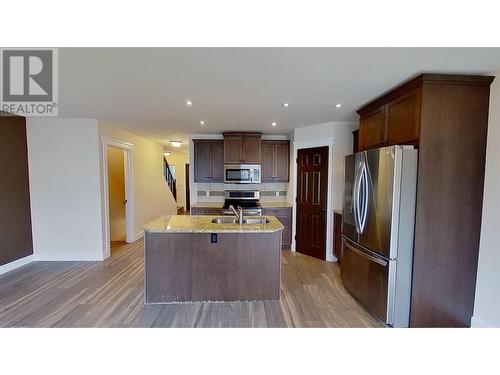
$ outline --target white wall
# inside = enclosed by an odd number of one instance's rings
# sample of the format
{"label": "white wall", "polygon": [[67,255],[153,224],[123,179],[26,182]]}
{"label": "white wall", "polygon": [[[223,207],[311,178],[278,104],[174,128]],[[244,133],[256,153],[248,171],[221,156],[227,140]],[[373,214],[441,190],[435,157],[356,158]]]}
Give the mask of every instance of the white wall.
{"label": "white wall", "polygon": [[170,214],[175,214],[177,209],[175,200],[165,180],[163,172],[163,148],[160,144],[145,138],[139,136],[119,128],[119,124],[102,121],[99,121],[98,125],[100,134],[124,142],[133,144],[133,159],[134,197],[135,203],[134,218],[136,238],[139,238],[143,233],[142,227],[149,222],[160,216]]}
{"label": "white wall", "polygon": [[31,205],[33,232],[34,260],[103,260],[100,181],[99,166],[99,149],[97,120],[30,117],[27,120],[27,128]]}
{"label": "white wall", "polygon": [[500,71],[490,74],[497,77],[491,87],[488,134],[485,179],[480,247],[475,299],[474,315],[471,323],[473,327],[500,327],[500,239],[499,235],[500,211],[500,170],[499,166],[500,154]]}

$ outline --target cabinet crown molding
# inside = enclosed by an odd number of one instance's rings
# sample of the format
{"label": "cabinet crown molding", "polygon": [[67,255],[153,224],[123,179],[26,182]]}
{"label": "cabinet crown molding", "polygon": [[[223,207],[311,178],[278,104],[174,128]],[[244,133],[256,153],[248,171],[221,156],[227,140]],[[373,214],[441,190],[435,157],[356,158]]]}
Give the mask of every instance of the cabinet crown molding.
{"label": "cabinet crown molding", "polygon": [[474,75],[439,74],[424,73],[389,90],[384,93],[373,100],[363,105],[360,109],[356,111],[359,115],[363,115],[386,102],[398,97],[405,93],[423,85],[451,85],[474,86],[485,86],[489,87],[495,78],[494,76]]}

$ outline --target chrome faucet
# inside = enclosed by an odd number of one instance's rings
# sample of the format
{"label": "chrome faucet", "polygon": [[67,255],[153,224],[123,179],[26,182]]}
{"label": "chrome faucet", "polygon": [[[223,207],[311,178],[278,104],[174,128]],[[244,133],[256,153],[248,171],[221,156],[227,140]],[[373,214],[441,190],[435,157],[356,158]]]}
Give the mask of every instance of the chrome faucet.
{"label": "chrome faucet", "polygon": [[242,225],[243,223],[243,211],[241,207],[239,205],[236,210],[233,205],[230,205],[229,208],[235,215],[238,221],[239,225]]}

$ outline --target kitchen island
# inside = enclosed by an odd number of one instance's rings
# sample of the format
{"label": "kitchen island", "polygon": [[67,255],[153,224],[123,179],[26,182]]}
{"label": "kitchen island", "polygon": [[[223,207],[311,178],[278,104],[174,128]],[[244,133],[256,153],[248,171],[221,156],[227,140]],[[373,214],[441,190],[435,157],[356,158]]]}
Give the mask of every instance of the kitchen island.
{"label": "kitchen island", "polygon": [[172,215],[158,218],[145,226],[145,304],[153,304],[187,302],[197,302],[279,300],[280,294],[281,245],[281,233],[283,226],[274,216],[247,218],[247,222],[241,225],[232,221],[232,217]]}

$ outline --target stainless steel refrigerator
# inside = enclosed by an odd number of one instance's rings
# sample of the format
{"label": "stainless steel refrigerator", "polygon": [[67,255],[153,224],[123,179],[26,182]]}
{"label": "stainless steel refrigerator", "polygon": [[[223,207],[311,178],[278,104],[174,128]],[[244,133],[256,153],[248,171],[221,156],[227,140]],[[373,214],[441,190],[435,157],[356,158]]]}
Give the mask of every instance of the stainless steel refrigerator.
{"label": "stainless steel refrigerator", "polygon": [[409,321],[413,243],[414,231],[417,166],[417,151],[411,146],[392,146],[348,155],[345,159],[345,177],[343,207],[341,277],[345,286],[369,311],[387,324],[396,327],[408,327]]}

